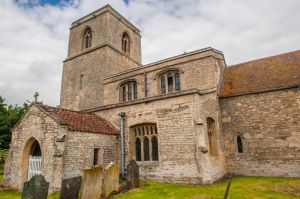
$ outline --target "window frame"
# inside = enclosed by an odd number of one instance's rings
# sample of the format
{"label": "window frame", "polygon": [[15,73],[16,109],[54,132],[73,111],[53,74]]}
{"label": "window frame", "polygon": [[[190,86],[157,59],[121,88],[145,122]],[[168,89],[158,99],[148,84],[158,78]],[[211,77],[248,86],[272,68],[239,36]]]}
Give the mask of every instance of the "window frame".
{"label": "window frame", "polygon": [[164,95],[181,91],[181,84],[180,77],[181,72],[177,69],[173,69],[175,70],[171,70],[165,71],[162,73],[158,75],[159,83],[159,91],[161,95]]}

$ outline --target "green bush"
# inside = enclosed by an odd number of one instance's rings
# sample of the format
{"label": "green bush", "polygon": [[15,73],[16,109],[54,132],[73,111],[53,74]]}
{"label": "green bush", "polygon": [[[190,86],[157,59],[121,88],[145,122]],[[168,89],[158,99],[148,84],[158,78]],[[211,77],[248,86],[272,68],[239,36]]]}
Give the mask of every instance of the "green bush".
{"label": "green bush", "polygon": [[5,160],[6,154],[7,156],[8,150],[6,149],[0,149],[0,164],[3,164]]}

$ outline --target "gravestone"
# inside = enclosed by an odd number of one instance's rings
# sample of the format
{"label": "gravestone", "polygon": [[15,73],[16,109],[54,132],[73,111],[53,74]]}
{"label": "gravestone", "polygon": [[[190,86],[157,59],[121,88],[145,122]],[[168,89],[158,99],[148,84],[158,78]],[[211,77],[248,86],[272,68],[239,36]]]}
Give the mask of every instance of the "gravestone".
{"label": "gravestone", "polygon": [[101,166],[96,166],[91,168],[83,170],[83,177],[81,185],[80,196],[81,199],[99,199],[101,195],[102,184],[103,176],[103,170]]}
{"label": "gravestone", "polygon": [[80,176],[71,178],[63,179],[62,182],[60,193],[60,199],[78,199],[79,197],[79,193],[81,185],[82,177]]}
{"label": "gravestone", "polygon": [[127,181],[128,185],[132,188],[138,188],[139,186],[139,167],[136,162],[135,160],[131,160],[127,166]]}
{"label": "gravestone", "polygon": [[24,183],[22,194],[22,199],[47,199],[48,194],[49,182],[46,181],[43,175],[37,174],[39,175],[34,175],[29,181]]}
{"label": "gravestone", "polygon": [[108,165],[104,172],[104,180],[103,191],[106,197],[107,196],[112,192],[115,191],[118,191],[119,179],[120,172],[120,168],[118,164],[111,164],[109,165]]}

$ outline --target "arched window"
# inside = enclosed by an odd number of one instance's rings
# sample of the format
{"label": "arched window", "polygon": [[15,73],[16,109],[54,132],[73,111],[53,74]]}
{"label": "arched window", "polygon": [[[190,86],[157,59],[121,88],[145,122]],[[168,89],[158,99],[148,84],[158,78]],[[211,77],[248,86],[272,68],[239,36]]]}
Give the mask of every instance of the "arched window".
{"label": "arched window", "polygon": [[130,81],[123,83],[120,87],[120,101],[124,101],[122,102],[134,100],[138,98],[137,86],[137,82],[135,81]]}
{"label": "arched window", "polygon": [[242,140],[240,136],[237,136],[237,143],[238,153],[243,153],[243,145]]}
{"label": "arched window", "polygon": [[208,139],[208,143],[209,151],[210,155],[214,156],[218,154],[218,148],[216,132],[215,124],[215,120],[211,118],[207,118],[207,129]]}
{"label": "arched window", "polygon": [[143,144],[144,148],[143,146],[144,152],[144,161],[149,161],[150,159],[150,153],[149,155],[150,152],[149,141],[148,137],[144,137]]}
{"label": "arched window", "polygon": [[154,136],[151,138],[152,152],[152,160],[154,161],[158,161],[158,143],[157,138],[158,137]]}
{"label": "arched window", "polygon": [[137,137],[135,141],[135,149],[136,157],[136,161],[141,161],[141,142],[140,138]]}
{"label": "arched window", "polygon": [[130,51],[130,39],[127,33],[125,31],[122,36],[122,51],[126,53],[129,53]]}
{"label": "arched window", "polygon": [[159,157],[158,150],[158,145],[157,128],[156,124],[150,123],[146,123],[144,124],[139,124],[134,126],[129,129],[131,129],[130,138],[130,143],[133,143],[129,148],[130,157],[135,158],[136,161],[158,161]]}
{"label": "arched window", "polygon": [[180,79],[180,72],[178,71],[169,71],[160,75],[160,82],[161,94],[163,95],[167,93],[171,93],[176,91],[180,91],[181,90]]}
{"label": "arched window", "polygon": [[91,28],[86,28],[85,32],[84,30],[83,39],[83,49],[90,48],[92,43],[92,32]]}

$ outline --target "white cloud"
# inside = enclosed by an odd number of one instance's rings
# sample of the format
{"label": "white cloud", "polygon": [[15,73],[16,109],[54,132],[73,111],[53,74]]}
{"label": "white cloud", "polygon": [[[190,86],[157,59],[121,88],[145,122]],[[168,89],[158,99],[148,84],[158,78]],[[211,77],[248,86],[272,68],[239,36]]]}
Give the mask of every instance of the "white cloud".
{"label": "white cloud", "polygon": [[[12,0],[0,0],[0,30],[1,34],[0,47],[0,95],[5,97],[8,103],[21,103],[28,99],[32,100],[33,93],[37,90],[41,93],[41,99],[48,104],[55,105],[59,102],[62,61],[66,56],[69,29],[71,22],[108,3],[134,24],[140,28],[142,36],[143,63],[147,63],[193,50],[211,46],[224,52],[227,64],[232,64],[284,52],[299,49],[300,45],[300,29],[298,25],[300,17],[298,10],[300,6],[300,0],[263,0],[259,1],[247,0],[242,1],[236,0],[175,0],[171,1],[149,0],[131,0],[128,5],[119,0],[106,1],[102,0],[88,0],[74,1],[70,3],[63,2],[59,6],[43,5],[37,4],[38,0],[19,0],[18,4]],[[32,6],[25,6],[29,1]]]}

